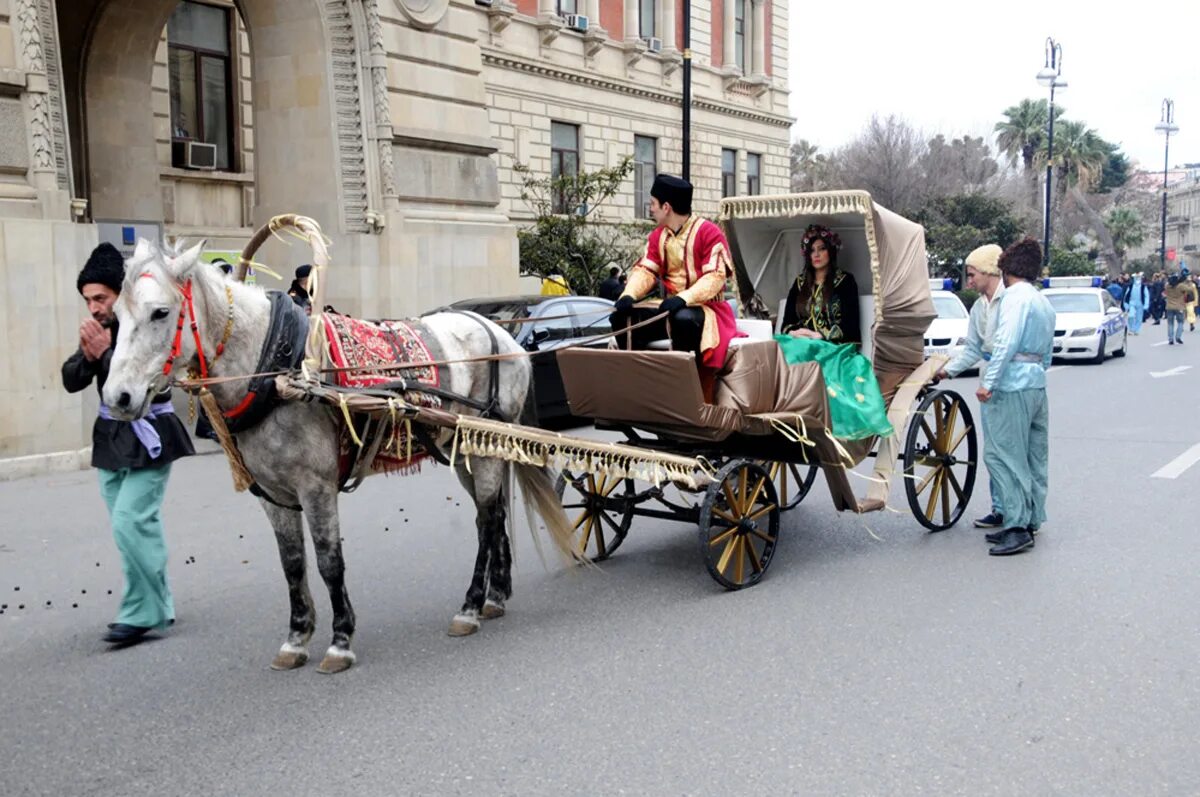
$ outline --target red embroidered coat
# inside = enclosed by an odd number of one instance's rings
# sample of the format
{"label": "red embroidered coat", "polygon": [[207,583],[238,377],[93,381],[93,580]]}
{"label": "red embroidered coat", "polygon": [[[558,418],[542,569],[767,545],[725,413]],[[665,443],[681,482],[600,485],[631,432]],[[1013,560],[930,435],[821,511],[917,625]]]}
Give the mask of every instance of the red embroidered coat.
{"label": "red embroidered coat", "polygon": [[623,294],[638,300],[650,292],[656,281],[661,279],[668,295],[679,295],[691,306],[699,305],[704,309],[705,322],[701,340],[701,349],[704,366],[720,368],[724,363],[729,341],[737,334],[735,317],[729,304],[724,299],[726,284],[732,268],[728,244],[721,229],[710,221],[691,214],[677,233],[659,225],[649,236],[644,255],[631,271]]}

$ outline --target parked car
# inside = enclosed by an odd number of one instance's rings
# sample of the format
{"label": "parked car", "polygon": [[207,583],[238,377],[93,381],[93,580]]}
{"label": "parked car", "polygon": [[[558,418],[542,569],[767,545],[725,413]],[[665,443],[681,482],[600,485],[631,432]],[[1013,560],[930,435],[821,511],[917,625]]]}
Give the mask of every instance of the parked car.
{"label": "parked car", "polygon": [[964,305],[957,295],[947,290],[932,290],[931,295],[937,316],[931,323],[924,335],[924,353],[926,358],[936,354],[947,355],[952,359],[962,351],[966,343],[969,321],[969,315]]}
{"label": "parked car", "polygon": [[1104,361],[1106,353],[1111,349],[1114,357],[1123,357],[1127,350],[1127,314],[1116,302],[1108,291],[1097,287],[1083,287],[1063,288],[1049,287],[1042,292],[1056,312],[1056,319],[1053,357],[1067,359],[1086,359],[1098,364]]}
{"label": "parked car", "polygon": [[[528,323],[503,325],[519,344],[528,352],[547,352],[610,332],[609,317],[613,304],[610,300],[586,296],[551,296],[525,295],[511,297],[468,299],[453,303],[451,309],[472,311],[492,320],[528,319]],[[534,387],[539,423],[571,417],[556,358],[552,353],[532,357]],[[602,338],[588,345],[600,348],[607,347],[609,338]]]}

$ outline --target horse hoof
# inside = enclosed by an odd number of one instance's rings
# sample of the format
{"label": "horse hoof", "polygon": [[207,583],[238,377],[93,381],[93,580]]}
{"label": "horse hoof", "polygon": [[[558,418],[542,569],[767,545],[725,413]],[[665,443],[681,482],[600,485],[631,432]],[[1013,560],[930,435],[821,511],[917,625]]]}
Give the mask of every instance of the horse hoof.
{"label": "horse hoof", "polygon": [[335,674],[349,669],[356,661],[356,655],[351,651],[334,647],[330,647],[322,661],[317,668],[318,672],[324,674]]}
{"label": "horse hoof", "polygon": [[448,630],[448,635],[455,637],[467,636],[476,633],[480,627],[480,623],[478,618],[467,614],[459,614],[454,617]]}
{"label": "horse hoof", "polygon": [[272,670],[281,671],[296,669],[301,667],[309,660],[309,655],[306,649],[290,645],[285,643],[269,666]]}
{"label": "horse hoof", "polygon": [[487,600],[484,605],[480,616],[486,620],[495,619],[505,616],[506,610],[503,604]]}

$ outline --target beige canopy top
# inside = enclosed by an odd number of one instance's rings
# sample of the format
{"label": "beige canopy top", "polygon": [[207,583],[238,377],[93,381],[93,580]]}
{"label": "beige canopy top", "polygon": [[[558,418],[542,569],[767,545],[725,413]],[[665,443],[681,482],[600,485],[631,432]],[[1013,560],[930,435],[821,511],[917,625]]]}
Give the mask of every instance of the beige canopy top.
{"label": "beige canopy top", "polygon": [[931,297],[923,227],[902,217],[873,202],[868,191],[848,190],[788,195],[725,198],[721,203],[719,221],[730,243],[736,271],[736,291],[743,307],[748,307],[756,297],[771,315],[777,312],[805,263],[800,241],[809,224],[821,224],[836,232],[843,241],[837,265],[856,277],[864,325],[873,320],[869,336],[864,334],[864,350],[872,358],[877,372],[909,372],[923,362],[923,334],[935,316]]}

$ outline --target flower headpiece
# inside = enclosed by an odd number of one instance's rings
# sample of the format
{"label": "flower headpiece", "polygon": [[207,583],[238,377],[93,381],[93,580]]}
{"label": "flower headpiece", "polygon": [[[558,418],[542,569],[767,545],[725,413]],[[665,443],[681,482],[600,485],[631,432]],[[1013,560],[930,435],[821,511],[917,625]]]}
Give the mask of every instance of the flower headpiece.
{"label": "flower headpiece", "polygon": [[808,251],[811,243],[816,239],[820,239],[824,241],[827,248],[834,250],[840,250],[842,243],[839,235],[825,226],[813,224],[808,227],[805,232],[802,239],[802,247],[804,251]]}

